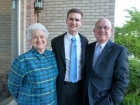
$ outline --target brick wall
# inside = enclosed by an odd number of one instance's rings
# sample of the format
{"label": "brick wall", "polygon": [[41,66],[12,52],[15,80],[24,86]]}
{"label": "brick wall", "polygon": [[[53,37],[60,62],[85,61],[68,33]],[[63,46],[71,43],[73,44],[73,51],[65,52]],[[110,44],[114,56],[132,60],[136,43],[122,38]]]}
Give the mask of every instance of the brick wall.
{"label": "brick wall", "polygon": [[26,4],[27,6],[26,0],[21,0],[21,5],[22,3],[21,8],[21,25],[20,23],[21,27],[21,39],[20,37],[21,41],[21,47],[20,52],[23,53],[26,51],[26,21],[27,17],[26,16],[27,9],[26,6],[27,8]]}
{"label": "brick wall", "polygon": [[31,46],[28,40],[27,39],[27,35],[26,37],[27,32],[27,28],[32,24],[33,24],[35,19],[34,18],[34,14],[35,16],[34,11],[34,0],[22,0],[21,3],[22,4],[21,7],[21,39],[20,37],[21,41],[21,47],[20,51],[21,49],[21,54],[27,51],[31,48]]}
{"label": "brick wall", "polygon": [[[35,23],[34,18],[34,14],[35,16],[34,11],[34,0],[27,0],[26,3],[26,12],[27,10],[26,15],[26,30],[31,24]],[[26,51],[28,51],[31,47],[31,46],[28,40],[26,38]]]}
{"label": "brick wall", "polygon": [[[95,39],[93,33],[94,24],[99,18],[103,18],[104,17],[109,18],[112,23],[113,27],[114,25],[114,14],[115,4],[115,0],[44,0],[44,9],[41,13],[40,16],[40,22],[44,24],[48,30],[50,34],[48,41],[47,48],[47,49],[51,49],[50,43],[51,39],[67,31],[66,23],[65,23],[67,11],[72,8],[76,8],[81,9],[84,15],[83,20],[83,25],[79,31],[80,33],[84,35],[88,38],[90,42],[95,41]],[[113,35],[111,39],[113,40]]]}
{"label": "brick wall", "polygon": [[0,97],[3,93],[1,92],[6,91],[7,91],[7,74],[9,70],[9,68],[11,64],[11,0],[5,0],[1,2],[0,3]]}
{"label": "brick wall", "polygon": [[[17,3],[19,2],[15,1],[15,8],[11,8],[13,0],[5,0],[0,3],[0,50],[1,48],[0,53],[0,101],[1,101],[6,98],[10,95],[8,91],[7,84],[7,79],[10,68],[12,62],[18,54],[18,43],[17,38],[18,40],[17,29],[17,7]],[[33,23],[34,23],[34,0],[21,0],[21,32],[20,37],[21,35],[20,41],[21,39],[20,45],[21,43],[20,50],[21,54],[25,52],[28,47],[29,50],[30,46],[29,44],[28,46],[28,42],[26,39],[26,28]]]}

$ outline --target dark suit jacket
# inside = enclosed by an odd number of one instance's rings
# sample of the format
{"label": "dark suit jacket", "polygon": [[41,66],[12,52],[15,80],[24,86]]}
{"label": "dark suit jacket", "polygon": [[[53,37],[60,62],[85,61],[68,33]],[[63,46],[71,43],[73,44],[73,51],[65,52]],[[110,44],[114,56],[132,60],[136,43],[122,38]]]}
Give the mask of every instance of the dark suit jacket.
{"label": "dark suit jacket", "polygon": [[[60,98],[64,83],[65,76],[66,70],[65,55],[64,39],[64,37],[66,33],[64,33],[64,34],[57,37],[52,40],[51,43],[52,48],[56,56],[57,63],[59,74],[58,72],[57,82],[57,86],[56,84],[57,90],[57,97],[59,102],[59,98]],[[85,56],[85,52],[86,46],[88,43],[88,41],[86,37],[85,37],[80,34],[79,34],[81,39],[81,43],[82,53],[81,52],[82,56],[82,64],[84,64]]]}
{"label": "dark suit jacket", "polygon": [[129,72],[128,57],[126,48],[124,48],[124,47],[114,43],[110,40],[109,40],[106,45],[104,49],[98,59],[95,65],[92,68],[94,51],[96,43],[97,42],[92,43],[87,46],[85,63],[84,75],[85,73],[84,80],[84,86],[83,101],[83,105],[88,105],[86,102],[87,93],[89,90],[90,96],[89,98],[93,99],[93,102],[89,104],[92,105],[120,105],[118,104],[122,101],[123,97],[122,97],[128,85],[129,79]]}

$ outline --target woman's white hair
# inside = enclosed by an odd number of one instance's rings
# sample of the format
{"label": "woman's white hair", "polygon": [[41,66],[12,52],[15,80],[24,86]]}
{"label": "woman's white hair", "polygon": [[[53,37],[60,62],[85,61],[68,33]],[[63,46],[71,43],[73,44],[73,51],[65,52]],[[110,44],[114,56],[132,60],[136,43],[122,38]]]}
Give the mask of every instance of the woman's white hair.
{"label": "woman's white hair", "polygon": [[46,36],[47,39],[49,35],[49,33],[45,26],[40,23],[33,23],[35,24],[30,25],[27,30],[27,39],[31,40],[32,36],[32,32],[35,30],[40,30],[44,31],[44,33]]}

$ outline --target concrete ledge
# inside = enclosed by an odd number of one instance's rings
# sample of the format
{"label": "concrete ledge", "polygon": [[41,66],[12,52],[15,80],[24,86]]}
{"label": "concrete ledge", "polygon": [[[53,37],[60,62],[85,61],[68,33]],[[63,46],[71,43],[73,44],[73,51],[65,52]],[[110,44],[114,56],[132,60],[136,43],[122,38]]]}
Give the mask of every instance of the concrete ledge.
{"label": "concrete ledge", "polygon": [[12,99],[14,98],[10,97],[6,99],[0,103],[0,105],[6,105],[10,103],[10,102],[14,100]]}

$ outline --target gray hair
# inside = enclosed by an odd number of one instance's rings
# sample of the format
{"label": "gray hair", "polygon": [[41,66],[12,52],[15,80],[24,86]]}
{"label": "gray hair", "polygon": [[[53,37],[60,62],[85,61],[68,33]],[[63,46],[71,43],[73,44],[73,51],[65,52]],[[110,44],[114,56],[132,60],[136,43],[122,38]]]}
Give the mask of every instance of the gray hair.
{"label": "gray hair", "polygon": [[30,25],[27,30],[27,39],[31,40],[32,36],[32,32],[35,30],[40,30],[44,31],[44,33],[48,39],[49,33],[45,26],[40,23],[35,23],[31,25]]}

